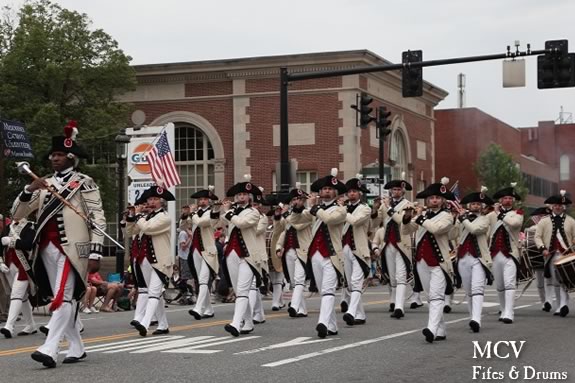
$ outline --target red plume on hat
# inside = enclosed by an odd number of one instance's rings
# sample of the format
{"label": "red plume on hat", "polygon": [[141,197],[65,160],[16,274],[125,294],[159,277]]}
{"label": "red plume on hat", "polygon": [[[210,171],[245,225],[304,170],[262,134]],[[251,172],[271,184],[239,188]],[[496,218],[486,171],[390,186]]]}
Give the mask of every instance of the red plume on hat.
{"label": "red plume on hat", "polygon": [[76,136],[78,133],[77,125],[77,121],[75,120],[69,120],[65,127],[64,128],[64,134],[66,138],[71,138],[69,139],[75,140]]}

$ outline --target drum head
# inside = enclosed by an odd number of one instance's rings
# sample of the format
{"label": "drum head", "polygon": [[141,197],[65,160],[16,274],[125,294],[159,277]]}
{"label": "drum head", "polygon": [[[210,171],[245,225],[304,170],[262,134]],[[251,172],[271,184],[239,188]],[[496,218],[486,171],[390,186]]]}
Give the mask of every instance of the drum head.
{"label": "drum head", "polygon": [[575,261],[575,253],[568,253],[567,255],[563,256],[555,262],[553,263],[556,265],[560,265],[571,262]]}

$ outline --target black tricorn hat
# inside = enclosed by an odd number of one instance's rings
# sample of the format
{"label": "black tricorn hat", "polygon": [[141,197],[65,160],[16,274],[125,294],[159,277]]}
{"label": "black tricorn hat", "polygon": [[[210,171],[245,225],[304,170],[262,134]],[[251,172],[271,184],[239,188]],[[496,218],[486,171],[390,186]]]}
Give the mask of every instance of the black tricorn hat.
{"label": "black tricorn hat", "polygon": [[319,192],[323,187],[330,187],[336,190],[340,194],[344,194],[347,190],[346,186],[337,178],[338,168],[331,168],[331,175],[326,176],[318,179],[311,185],[311,191],[315,192]]}
{"label": "black tricorn hat", "polygon": [[255,197],[256,195],[261,194],[260,190],[256,185],[251,182],[251,175],[248,174],[244,175],[245,182],[241,182],[237,183],[227,190],[226,197],[233,197],[240,193],[246,193],[251,194]]}
{"label": "black tricorn hat", "polygon": [[510,185],[512,186],[505,188],[504,188],[498,191],[493,195],[493,199],[495,200],[499,200],[500,198],[508,196],[513,197],[520,202],[521,198],[515,191],[515,189],[516,183],[511,183]]}
{"label": "black tricorn hat", "polygon": [[134,205],[142,205],[146,203],[149,192],[149,189],[147,189],[136,199]]}
{"label": "black tricorn hat", "polygon": [[265,197],[262,202],[262,205],[267,206],[275,206],[279,205],[280,201],[278,195],[276,194],[270,194],[266,196]]}
{"label": "black tricorn hat", "polygon": [[543,202],[546,204],[558,204],[565,205],[572,204],[572,201],[567,197],[566,196],[566,192],[565,190],[561,190],[559,195],[554,195],[548,198]]}
{"label": "black tricorn hat", "polygon": [[447,200],[455,200],[455,197],[452,192],[448,190],[446,186],[449,182],[449,180],[447,177],[443,177],[439,183],[435,183],[431,184],[424,190],[420,192],[416,195],[416,198],[424,199],[431,196],[437,196],[445,198]]}
{"label": "black tricorn hat", "polygon": [[471,193],[465,196],[460,202],[462,204],[466,204],[470,203],[475,202],[483,203],[487,205],[493,205],[494,201],[488,196],[484,193],[488,190],[487,189],[486,187],[482,187],[480,192],[477,192]]}
{"label": "black tricorn hat", "polygon": [[161,198],[167,201],[175,201],[175,198],[173,194],[168,190],[162,187],[154,185],[148,189],[147,189],[145,193],[147,193],[146,200],[147,198],[156,197]]}
{"label": "black tricorn hat", "polygon": [[295,198],[307,198],[310,196],[302,189],[301,188],[301,184],[300,182],[296,182],[295,188],[291,189],[289,193],[284,197],[282,202],[285,203],[289,203]]}
{"label": "black tricorn hat", "polygon": [[254,201],[252,202],[263,204],[261,205],[265,205],[265,197],[263,193],[264,189],[262,186],[257,187],[259,193],[254,192],[253,194],[254,196]]}
{"label": "black tricorn hat", "polygon": [[365,185],[362,180],[363,176],[361,174],[357,174],[356,177],[349,180],[345,183],[345,187],[346,187],[348,191],[354,189],[352,190],[357,190],[363,193],[369,193],[369,190]]}
{"label": "black tricorn hat", "polygon": [[218,200],[218,198],[213,192],[214,188],[211,184],[210,186],[209,184],[208,189],[203,189],[198,191],[190,196],[190,198],[195,199],[204,198],[208,198],[212,200]]}
{"label": "black tricorn hat", "polygon": [[540,207],[534,210],[531,214],[531,216],[548,215],[552,214],[551,213],[551,210],[546,206],[544,207]]}
{"label": "black tricorn hat", "polygon": [[78,145],[75,139],[78,133],[77,124],[76,120],[70,120],[64,128],[64,136],[56,136],[52,137],[52,146],[48,153],[49,155],[55,152],[60,152],[73,154],[77,156],[77,157],[86,158],[88,157],[87,153]]}
{"label": "black tricorn hat", "polygon": [[[407,191],[411,191],[412,189],[412,185],[411,185],[406,181],[402,179],[400,180],[392,180],[388,182],[384,185],[384,189],[387,190],[391,189],[396,187],[401,188]],[[401,178],[405,178],[405,172],[402,172],[401,177]]]}

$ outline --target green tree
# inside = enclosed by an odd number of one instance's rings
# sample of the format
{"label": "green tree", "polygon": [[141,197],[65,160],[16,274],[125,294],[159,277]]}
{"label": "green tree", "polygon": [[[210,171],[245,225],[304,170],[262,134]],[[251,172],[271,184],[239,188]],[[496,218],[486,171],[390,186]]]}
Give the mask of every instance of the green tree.
{"label": "green tree", "polygon": [[[4,7],[0,27],[0,117],[25,122],[36,157],[32,163],[32,168],[39,176],[49,171],[46,154],[51,144],[51,136],[63,134],[63,127],[69,119],[77,120],[79,129],[78,142],[91,154],[87,164],[82,164],[83,170],[94,177],[101,187],[106,210],[110,218],[116,210],[114,172],[107,164],[115,162],[114,136],[127,124],[130,105],[114,101],[117,96],[135,88],[135,72],[129,65],[131,58],[124,53],[113,38],[102,30],[93,28],[87,15],[65,9],[47,0],[38,0],[27,3],[16,12]],[[6,200],[11,201],[27,180],[15,174],[14,164],[6,164],[7,187]]]}
{"label": "green tree", "polygon": [[510,154],[506,152],[498,144],[491,144],[481,153],[479,158],[475,165],[475,172],[482,185],[486,186],[489,190],[488,194],[492,195],[497,191],[504,188],[509,187],[511,182],[517,182],[515,190],[521,197],[523,201],[528,193],[524,179],[518,165]]}

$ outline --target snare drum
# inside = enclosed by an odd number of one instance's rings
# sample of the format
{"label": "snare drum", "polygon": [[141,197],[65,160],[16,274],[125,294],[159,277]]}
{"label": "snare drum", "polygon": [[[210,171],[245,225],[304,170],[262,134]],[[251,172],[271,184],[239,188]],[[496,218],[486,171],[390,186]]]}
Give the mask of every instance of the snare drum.
{"label": "snare drum", "polygon": [[533,268],[531,264],[530,258],[528,256],[526,251],[521,251],[521,257],[518,268],[517,273],[517,283],[524,283],[532,281],[534,278],[534,273]]}
{"label": "snare drum", "polygon": [[559,258],[554,264],[560,279],[562,285],[570,292],[575,291],[575,253],[570,253],[566,255]]}
{"label": "snare drum", "polygon": [[525,249],[532,265],[533,269],[544,269],[545,260],[543,255],[541,251],[537,247],[534,240],[535,236],[535,231],[526,231]]}

